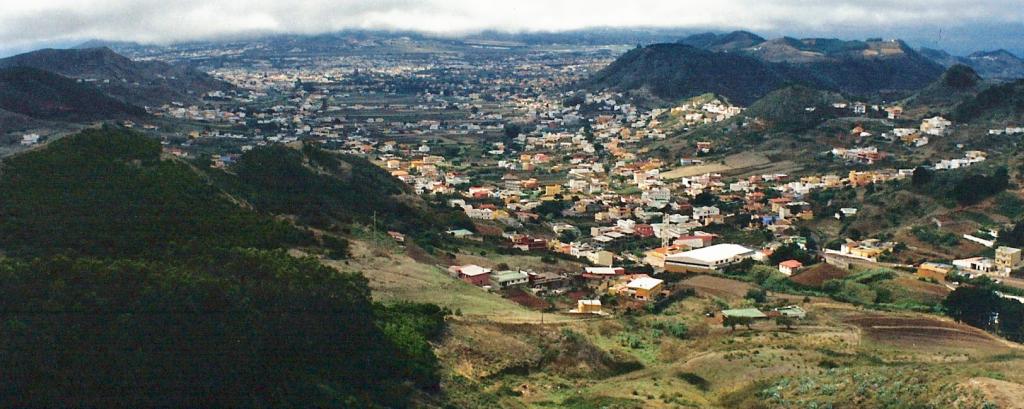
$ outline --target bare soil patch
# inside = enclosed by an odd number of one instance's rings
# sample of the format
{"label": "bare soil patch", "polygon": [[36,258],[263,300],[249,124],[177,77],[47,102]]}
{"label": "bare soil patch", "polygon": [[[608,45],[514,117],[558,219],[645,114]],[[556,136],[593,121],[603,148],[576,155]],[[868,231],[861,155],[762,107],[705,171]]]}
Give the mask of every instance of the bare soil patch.
{"label": "bare soil patch", "polygon": [[531,309],[540,311],[550,307],[550,303],[528,292],[518,288],[512,288],[504,291],[504,297],[518,304]]}
{"label": "bare soil patch", "polygon": [[755,288],[753,285],[745,282],[707,275],[698,275],[682,281],[678,284],[683,288],[691,288],[701,295],[707,295],[726,298],[737,298],[745,296],[749,290]]}
{"label": "bare soil patch", "polygon": [[1000,349],[1006,346],[1005,342],[979,329],[947,320],[927,317],[907,317],[871,314],[861,314],[847,317],[845,321],[861,328],[868,338],[876,341],[903,346],[926,347],[967,348],[978,351],[983,351],[987,349]]}
{"label": "bare soil patch", "polygon": [[819,263],[789,278],[791,282],[810,287],[819,288],[827,281],[833,279],[840,279],[848,276],[850,272],[827,263]]}

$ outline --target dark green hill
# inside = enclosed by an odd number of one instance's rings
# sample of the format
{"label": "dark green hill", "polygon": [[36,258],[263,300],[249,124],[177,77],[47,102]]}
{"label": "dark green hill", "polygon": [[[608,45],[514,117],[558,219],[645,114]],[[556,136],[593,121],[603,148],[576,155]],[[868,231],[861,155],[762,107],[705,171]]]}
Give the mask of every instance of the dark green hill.
{"label": "dark green hill", "polygon": [[1017,122],[1024,121],[1024,79],[1013,82],[992,86],[958,104],[953,112],[953,119],[958,122],[972,122],[983,120],[1002,122],[1007,121]]}
{"label": "dark green hill", "polygon": [[313,259],[290,258],[283,248],[313,244],[309,236],[293,226],[246,207],[210,182],[205,175],[182,161],[162,159],[159,143],[134,132],[106,127],[56,140],[43,148],[0,161],[0,252],[0,359],[0,407],[315,407],[362,408],[409,407],[416,396],[438,390],[438,363],[428,341],[437,339],[444,329],[445,311],[433,305],[373,305],[366,279],[359,274],[338,272]]}
{"label": "dark green hill", "polygon": [[161,148],[158,142],[132,132],[110,128],[85,130],[77,135],[52,142],[47,148],[4,159],[0,173],[0,246],[11,254],[36,254],[67,253],[106,257],[161,255],[198,249],[242,247],[275,248],[309,242],[307,237],[292,227],[240,207],[220,190],[205,182],[199,173],[183,162],[160,159]]}
{"label": "dark green hill", "polygon": [[761,120],[771,129],[777,131],[789,131],[794,132],[812,128],[835,116],[831,103],[843,100],[842,96],[838,94],[802,86],[788,86],[774,91],[757,101],[744,111],[745,116]]}
{"label": "dark green hill", "polygon": [[217,90],[228,91],[234,87],[205,73],[183,66],[173,65],[158,61],[134,61],[105,47],[80,49],[44,49],[0,59],[0,67],[31,67],[56,73],[67,77],[91,81],[104,92],[121,100],[140,106],[156,106],[173,101],[188,102],[199,100],[206,92]]}
{"label": "dark green hill", "polygon": [[708,93],[716,93],[742,105],[748,104],[785,84],[790,79],[785,73],[754,58],[736,53],[717,53],[682,44],[656,44],[645,47],[633,49],[585,81],[584,85],[593,88],[606,88],[647,93],[665,101],[672,101]]}
{"label": "dark green hill", "polygon": [[792,65],[801,72],[797,76],[807,83],[817,84],[820,88],[837,91],[847,94],[863,96],[880,96],[902,95],[925,87],[940,77],[944,71],[943,67],[922,56],[902,42],[868,42],[868,48],[837,51],[828,60]]}
{"label": "dark green hill", "polygon": [[0,69],[0,109],[38,119],[65,121],[69,122],[127,118],[147,115],[144,109],[130,105],[110,97],[94,87],[50,72],[28,67],[12,67]]}
{"label": "dark green hill", "polygon": [[309,145],[297,150],[278,145],[255,149],[244,154],[229,172],[211,171],[212,176],[231,192],[251,203],[259,210],[275,214],[297,215],[300,222],[322,228],[345,226],[354,223],[369,225],[376,219],[378,229],[390,229],[423,236],[434,234],[455,227],[471,227],[471,223],[461,211],[456,211],[442,204],[428,203],[412,193],[408,187],[377,166],[360,157],[336,154]]}
{"label": "dark green hill", "polygon": [[937,81],[918,92],[907,100],[906,104],[910,106],[922,106],[933,112],[948,112],[957,104],[966,98],[976,95],[982,87],[982,78],[971,68],[965,65],[959,64],[950,67]]}
{"label": "dark green hill", "polygon": [[627,92],[636,97],[654,96],[655,103],[682,99],[710,92],[721,94],[742,105],[746,105],[785,85],[800,84],[860,96],[902,96],[926,86],[937,79],[943,72],[942,66],[917,53],[902,42],[874,40],[862,42],[821,39],[798,40],[789,38],[764,42],[745,48],[716,52],[714,44],[722,39],[704,36],[692,39],[691,43],[702,44],[704,49],[683,44],[656,44],[629,51],[581,84],[592,89],[610,89]]}
{"label": "dark green hill", "polygon": [[725,34],[706,33],[691,35],[677,42],[683,44],[714,51],[732,51],[751,47],[763,43],[765,39],[753,33],[746,31],[735,31]]}

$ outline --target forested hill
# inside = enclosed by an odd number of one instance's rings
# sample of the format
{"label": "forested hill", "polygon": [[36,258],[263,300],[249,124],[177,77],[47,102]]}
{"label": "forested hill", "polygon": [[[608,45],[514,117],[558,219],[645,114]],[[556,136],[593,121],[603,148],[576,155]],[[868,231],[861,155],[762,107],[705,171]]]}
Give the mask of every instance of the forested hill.
{"label": "forested hill", "polygon": [[175,101],[184,103],[197,101],[208,91],[228,91],[235,88],[230,84],[217,79],[205,73],[185,66],[173,65],[158,61],[134,61],[105,47],[82,49],[43,49],[0,59],[0,67],[30,67],[93,83],[106,93],[128,103],[141,106],[157,106]]}
{"label": "forested hill", "polygon": [[656,44],[631,50],[585,81],[584,85],[593,88],[609,88],[646,94],[664,100],[672,100],[710,93],[722,95],[732,101],[745,105],[754,101],[786,83],[789,79],[785,71],[778,70],[752,57],[734,53],[718,53],[683,44]]}
{"label": "forested hill", "polygon": [[7,158],[0,165],[0,255],[0,302],[0,407],[408,407],[415,399],[430,399],[438,385],[438,364],[428,342],[442,335],[446,310],[427,304],[374,305],[363,275],[339,272],[311,258],[292,258],[284,250],[298,245],[316,253],[317,242],[304,229],[243,205],[187,162],[161,158],[159,143],[136,133],[104,127],[61,139],[42,149]]}
{"label": "forested hill", "polygon": [[360,157],[332,153],[311,145],[296,149],[278,145],[256,148],[244,154],[232,168],[226,171],[209,170],[215,181],[238,197],[246,200],[257,208],[269,213],[296,216],[300,223],[323,229],[334,230],[356,223],[366,225],[377,223],[377,227],[400,231],[427,241],[435,240],[438,233],[451,228],[472,228],[472,224],[462,211],[455,210],[439,202],[428,202],[413,194],[410,188],[379,167]]}
{"label": "forested hill", "polygon": [[58,253],[104,257],[162,256],[195,249],[249,247],[269,249],[308,243],[310,239],[296,228],[255,212],[243,209],[216,188],[205,182],[199,173],[185,163],[160,159],[161,147],[157,141],[132,132],[106,127],[87,130],[77,135],[54,141],[44,149],[30,152],[3,160],[0,184],[0,246],[13,255],[44,255]]}
{"label": "forested hill", "polygon": [[958,104],[953,112],[953,118],[960,122],[969,122],[983,120],[998,122],[1015,122],[1024,120],[1024,79],[993,86],[986,89]]}
{"label": "forested hill", "polygon": [[684,40],[675,44],[655,44],[629,51],[582,83],[588,89],[609,89],[626,92],[642,101],[653,99],[654,103],[672,102],[709,92],[720,94],[741,105],[747,105],[776,89],[789,85],[798,84],[826,90],[861,96],[881,96],[906,94],[926,86],[937,79],[943,72],[943,67],[916,52],[900,41],[844,41],[832,39],[808,39],[800,40],[788,38],[766,41],[750,34],[735,34],[711,38],[706,35]]}
{"label": "forested hill", "polygon": [[86,121],[110,119],[116,119],[145,116],[146,112],[142,108],[125,103],[108,96],[95,87],[46,71],[29,67],[0,68],[0,110],[12,112],[41,120],[76,121]]}

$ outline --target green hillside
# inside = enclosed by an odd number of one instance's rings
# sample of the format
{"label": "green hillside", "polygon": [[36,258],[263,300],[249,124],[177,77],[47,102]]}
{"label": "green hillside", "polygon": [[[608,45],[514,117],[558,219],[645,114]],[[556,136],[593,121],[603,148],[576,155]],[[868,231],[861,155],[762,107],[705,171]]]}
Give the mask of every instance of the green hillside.
{"label": "green hillside", "polygon": [[654,96],[666,100],[676,100],[714,92],[740,104],[748,104],[785,83],[788,79],[784,74],[752,57],[731,53],[717,53],[682,44],[656,44],[631,50],[587,80],[585,84],[591,87],[630,90],[646,89]]}
{"label": "green hillside", "polygon": [[246,207],[210,183],[207,177],[184,162],[160,158],[160,144],[137,133],[106,127],[83,132],[0,162],[0,255],[0,304],[0,407],[407,407],[416,399],[431,399],[439,384],[438,362],[428,342],[443,333],[445,310],[427,304],[374,305],[366,279],[359,273],[341,273],[312,258],[292,258],[284,249],[315,243],[303,230]]}
{"label": "green hillside", "polygon": [[368,225],[376,221],[378,228],[395,230],[422,236],[456,227],[472,228],[464,213],[437,203],[428,203],[411,192],[408,187],[377,166],[360,157],[335,154],[310,145],[299,149],[277,146],[261,147],[245,153],[229,171],[210,170],[211,175],[224,187],[264,212],[297,216],[301,223],[327,229],[343,227],[355,223]]}
{"label": "green hillside", "polygon": [[304,233],[286,224],[241,208],[229,197],[204,181],[200,174],[184,163],[160,159],[160,143],[132,132],[110,128],[83,131],[75,136],[57,140],[44,149],[12,157],[2,162],[0,185],[0,247],[15,255],[67,253],[104,257],[163,255],[197,249],[243,247],[272,248],[310,242]]}
{"label": "green hillside", "polygon": [[960,102],[977,94],[983,85],[981,77],[971,68],[965,65],[959,64],[950,67],[937,81],[921,90],[907,100],[907,104],[913,106],[923,106],[933,111],[946,112],[951,110]]}
{"label": "green hillside", "polygon": [[142,108],[124,103],[108,96],[96,88],[56,74],[38,69],[25,67],[0,68],[0,109],[44,120],[77,121],[86,121],[106,119],[115,119],[147,115]]}
{"label": "green hillside", "polygon": [[842,101],[842,97],[838,94],[802,86],[790,86],[773,91],[753,104],[745,111],[743,115],[763,121],[771,128],[778,131],[798,131],[812,128],[835,116],[832,112],[832,102]]}
{"label": "green hillside", "polygon": [[957,106],[953,112],[953,118],[959,122],[970,122],[982,120],[999,121],[1019,121],[1024,120],[1024,80],[1016,80],[1018,81],[993,86],[982,91],[975,96],[965,100]]}
{"label": "green hillside", "polygon": [[[849,42],[826,39],[784,39],[760,42],[749,33],[735,33],[722,37],[698,36],[681,44],[656,44],[630,50],[581,84],[589,89],[611,89],[630,93],[637,97],[654,96],[656,103],[679,100],[709,92],[720,94],[741,105],[748,105],[772,91],[787,85],[797,84],[854,95],[877,96],[903,95],[926,86],[936,80],[943,72],[943,67],[913,50],[900,41]],[[695,47],[687,44],[696,44],[706,48]]]}

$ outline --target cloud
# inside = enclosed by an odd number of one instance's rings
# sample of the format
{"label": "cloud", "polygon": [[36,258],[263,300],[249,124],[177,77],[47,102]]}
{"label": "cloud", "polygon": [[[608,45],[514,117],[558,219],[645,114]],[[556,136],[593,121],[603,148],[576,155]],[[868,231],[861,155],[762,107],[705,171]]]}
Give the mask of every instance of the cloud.
{"label": "cloud", "polygon": [[602,26],[741,28],[764,32],[789,34],[843,32],[869,35],[873,32],[912,33],[946,27],[951,29],[973,25],[1024,25],[1024,0],[1002,0],[966,2],[958,0],[846,0],[832,1],[778,0],[685,1],[677,0],[475,0],[377,0],[373,1],[325,0],[284,1],[280,0],[0,0],[0,43],[9,48],[83,39],[98,39],[163,43],[263,33],[319,33],[351,28],[413,30],[441,34],[461,34],[490,29],[509,31],[556,31]]}

